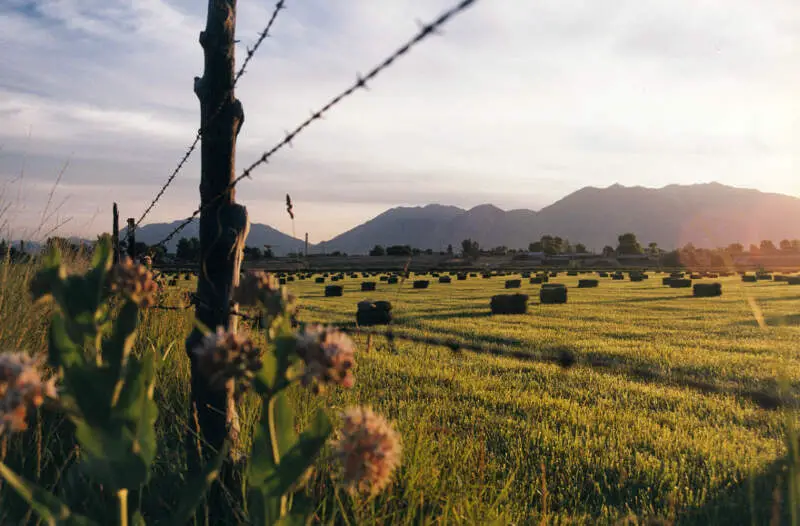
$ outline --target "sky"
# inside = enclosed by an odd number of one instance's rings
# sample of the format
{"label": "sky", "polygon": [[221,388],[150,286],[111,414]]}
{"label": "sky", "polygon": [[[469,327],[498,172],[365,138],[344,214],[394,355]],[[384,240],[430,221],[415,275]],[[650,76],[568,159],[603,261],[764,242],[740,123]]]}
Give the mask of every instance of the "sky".
{"label": "sky", "polygon": [[[265,223],[291,234],[293,227],[284,207],[285,193],[293,197],[297,236],[308,231],[311,243],[326,240],[394,206],[443,203],[467,208],[488,202],[505,209],[540,208],[584,186],[637,185],[650,187],[718,181],[724,184],[800,196],[797,176],[800,73],[800,3],[792,0],[481,0],[374,80],[367,91],[356,92],[240,184],[236,199],[248,208],[251,222]],[[190,144],[199,124],[199,104],[192,90],[194,76],[202,76],[203,57],[197,34],[205,27],[206,2],[195,0],[0,0],[0,227],[16,237],[36,238],[59,226],[57,234],[91,236],[110,229],[112,202],[118,202],[122,218],[140,216]],[[381,60],[455,0],[286,0],[286,6],[236,88],[246,116],[237,144],[237,173],[283,138],[284,134]],[[145,222],[167,222],[188,216],[198,206],[199,155],[193,155]],[[238,0],[237,65],[269,19],[273,0]]]}

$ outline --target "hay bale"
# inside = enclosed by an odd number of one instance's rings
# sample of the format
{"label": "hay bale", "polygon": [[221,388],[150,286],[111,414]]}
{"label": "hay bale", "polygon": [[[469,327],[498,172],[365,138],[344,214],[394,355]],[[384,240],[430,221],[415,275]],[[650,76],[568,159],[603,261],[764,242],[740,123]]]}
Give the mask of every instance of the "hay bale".
{"label": "hay bale", "polygon": [[485,279],[489,279],[493,276],[489,273],[484,273],[483,275],[482,273],[482,278]]}
{"label": "hay bale", "polygon": [[554,271],[549,273],[549,277],[558,277],[559,273]]}
{"label": "hay bale", "polygon": [[578,272],[576,271],[568,271],[567,274],[567,276],[578,276]]}
{"label": "hay bale", "polygon": [[315,279],[315,283],[325,283],[325,277],[318,277],[316,278]]}
{"label": "hay bale", "polygon": [[599,286],[599,281],[596,279],[580,279],[578,282],[578,288],[595,288]]}
{"label": "hay bale", "polygon": [[525,314],[527,310],[528,295],[524,294],[505,294],[493,296],[490,301],[491,314]]}
{"label": "hay bale", "polygon": [[607,278],[609,274],[608,273],[608,272],[603,271],[599,271],[598,273],[597,271],[597,275],[602,278]]}
{"label": "hay bale", "polygon": [[325,287],[325,297],[337,297],[343,295],[343,287],[338,285],[329,285]]}
{"label": "hay bale", "polygon": [[629,280],[632,282],[640,282],[644,280],[643,274],[638,272],[630,272],[629,275]]}
{"label": "hay bale", "polygon": [[379,301],[365,300],[358,303],[357,307],[356,320],[359,326],[386,325],[392,322],[391,303],[387,301]]}
{"label": "hay bale", "polygon": [[413,288],[416,289],[427,289],[429,285],[430,282],[427,280],[415,280],[413,283]]}
{"label": "hay bale", "polygon": [[689,279],[696,280],[702,279],[703,275],[697,273],[693,273],[691,274]]}
{"label": "hay bale", "polygon": [[688,288],[692,287],[692,280],[688,279],[680,279],[672,278],[669,283],[670,288]]}
{"label": "hay bale", "polygon": [[544,284],[540,290],[540,303],[545,304],[562,304],[567,303],[567,288],[562,284]]}
{"label": "hay bale", "polygon": [[542,283],[548,283],[549,281],[549,277],[547,273],[542,273],[537,275],[541,280]]}
{"label": "hay bale", "polygon": [[462,281],[467,280],[467,274],[463,273],[461,273],[457,275],[457,280]]}
{"label": "hay bale", "polygon": [[614,280],[624,280],[624,276],[622,273],[618,272],[616,273],[611,274],[611,279]]}
{"label": "hay bale", "polygon": [[741,279],[743,283],[744,282],[753,283],[757,281],[757,277],[754,275],[749,275],[745,274],[746,275],[742,275]]}
{"label": "hay bale", "polygon": [[521,286],[521,280],[519,279],[514,279],[510,280],[506,280],[505,283],[505,288],[507,289],[516,288],[520,288]]}
{"label": "hay bale", "polygon": [[361,291],[375,291],[376,289],[376,283],[371,281],[366,281],[361,283]]}
{"label": "hay bale", "polygon": [[670,286],[671,283],[673,279],[678,279],[680,278],[665,277],[663,278],[662,279],[662,285],[666,286]]}
{"label": "hay bale", "polygon": [[445,276],[439,276],[438,281],[439,283],[443,283],[447,284],[451,283],[452,279],[449,275]]}
{"label": "hay bale", "polygon": [[717,279],[720,277],[719,274],[715,273],[706,273],[705,276],[706,278],[713,279]]}
{"label": "hay bale", "polygon": [[529,283],[532,284],[542,284],[543,282],[543,278],[539,276],[535,277],[531,277],[529,280]]}
{"label": "hay bale", "polygon": [[674,271],[670,273],[670,277],[672,278],[679,279],[683,279],[685,274],[686,273],[678,271]]}
{"label": "hay bale", "polygon": [[789,276],[786,281],[788,285],[800,285],[800,276]]}
{"label": "hay bale", "polygon": [[521,278],[527,279],[531,277],[531,272],[527,272],[527,271],[521,273]]}
{"label": "hay bale", "polygon": [[391,276],[387,278],[387,284],[397,284],[399,280],[400,279],[396,276]]}
{"label": "hay bale", "polygon": [[471,273],[470,272],[469,277],[474,278],[475,278],[479,275],[476,273]]}
{"label": "hay bale", "polygon": [[773,278],[772,274],[766,273],[757,273],[756,275],[756,279],[759,280],[772,280]]}
{"label": "hay bale", "polygon": [[722,295],[722,285],[718,281],[713,283],[702,283],[694,284],[693,289],[693,297],[713,297]]}

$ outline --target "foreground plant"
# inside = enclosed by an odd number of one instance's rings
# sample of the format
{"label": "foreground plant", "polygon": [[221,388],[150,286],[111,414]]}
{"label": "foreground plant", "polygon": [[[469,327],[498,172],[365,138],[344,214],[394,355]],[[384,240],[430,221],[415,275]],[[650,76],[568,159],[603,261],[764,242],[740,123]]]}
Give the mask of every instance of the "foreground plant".
{"label": "foreground plant", "polygon": [[[96,246],[92,267],[85,275],[67,275],[57,252],[51,253],[30,286],[35,300],[52,299],[57,306],[50,325],[47,361],[57,376],[48,381],[42,380],[41,361],[20,353],[0,354],[0,433],[25,430],[28,412],[42,405],[46,398],[73,423],[81,454],[75,466],[89,480],[116,495],[119,524],[146,524],[138,509],[129,509],[128,494],[149,483],[157,449],[155,426],[158,410],[153,398],[155,373],[154,352],[132,355],[140,309],[152,306],[158,289],[148,268],[126,259],[112,268],[111,246],[106,239]],[[230,333],[221,328],[207,335],[195,350],[201,371],[213,384],[231,386],[237,396],[252,387],[262,401],[262,417],[255,434],[247,472],[247,511],[252,524],[296,524],[309,522],[314,506],[302,491],[316,460],[334,431],[326,413],[319,409],[307,431],[295,432],[295,415],[287,397],[287,388],[298,383],[320,393],[328,385],[353,386],[355,346],[349,337],[331,327],[308,325],[296,332],[294,327],[295,298],[270,275],[260,274],[247,277],[233,298],[262,307],[268,348],[261,352],[246,335]],[[388,422],[365,407],[348,410],[332,456],[342,462],[342,483],[349,491],[375,494],[387,486],[400,457],[400,438]],[[72,512],[66,502],[24,480],[0,462],[0,474],[47,524],[93,524],[106,521],[108,510],[98,510],[97,522]],[[188,484],[169,524],[183,524],[190,520],[219,471],[228,450],[225,446],[206,467],[205,476]],[[60,381],[59,392],[55,390],[54,378]]]}

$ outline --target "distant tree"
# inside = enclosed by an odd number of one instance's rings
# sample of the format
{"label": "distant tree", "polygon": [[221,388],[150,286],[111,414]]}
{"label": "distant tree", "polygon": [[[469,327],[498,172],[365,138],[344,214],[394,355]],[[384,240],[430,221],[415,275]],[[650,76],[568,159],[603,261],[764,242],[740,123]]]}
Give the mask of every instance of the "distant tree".
{"label": "distant tree", "polygon": [[782,252],[792,252],[793,250],[792,242],[788,239],[784,239],[779,242],[779,247]]}
{"label": "distant tree", "polygon": [[726,267],[726,263],[725,258],[721,253],[717,252],[712,252],[710,255],[710,263],[711,267],[718,268],[722,268]]}
{"label": "distant tree", "polygon": [[791,240],[792,251],[795,252],[800,252],[800,240],[796,239],[792,239],[794,240]]}
{"label": "distant tree", "polygon": [[540,253],[538,252],[543,252],[543,246],[541,241],[537,241],[529,244],[528,249],[529,252]]}
{"label": "distant tree", "polygon": [[617,254],[616,253],[615,249],[611,246],[609,245],[605,245],[602,251],[602,256],[605,258],[609,258],[613,257]]}
{"label": "distant tree", "polygon": [[198,260],[200,256],[200,243],[198,237],[193,237],[189,239],[185,238],[181,238],[178,242],[176,250],[176,257],[181,260],[190,261]]}
{"label": "distant tree", "polygon": [[762,240],[759,247],[761,252],[767,254],[771,254],[777,252],[777,250],[774,244],[771,240]]}
{"label": "distant tree", "polygon": [[433,255],[433,250],[429,248],[427,249],[425,249],[424,253],[427,255]]}
{"label": "distant tree", "polygon": [[744,246],[740,243],[735,243],[731,244],[725,249],[728,254],[733,255],[741,255],[744,251]]}
{"label": "distant tree", "polygon": [[635,234],[629,232],[618,236],[618,241],[617,254],[626,255],[643,254],[643,250],[637,239]]}
{"label": "distant tree", "polygon": [[752,244],[750,244],[748,252],[751,254],[756,254],[756,255],[760,253],[760,249],[758,245]]}
{"label": "distant tree", "polygon": [[674,250],[667,252],[663,253],[660,257],[660,264],[665,267],[676,268],[681,266],[681,256],[679,251]]}
{"label": "distant tree", "polygon": [[275,255],[271,247],[266,245],[265,245],[264,249],[262,252],[262,257],[265,259],[270,259],[275,257]]}
{"label": "distant tree", "polygon": [[452,244],[448,244],[446,254],[452,256],[454,252]]}
{"label": "distant tree", "polygon": [[577,243],[574,248],[575,253],[581,254],[585,254],[588,252],[586,247],[585,245],[581,243]]}
{"label": "distant tree", "polygon": [[465,257],[478,257],[480,254],[480,247],[477,242],[470,239],[466,239],[461,242],[462,248],[462,255]]}
{"label": "distant tree", "polygon": [[[164,262],[167,252],[166,248],[162,245],[154,245],[147,248],[146,254],[150,256],[153,263],[160,263]],[[145,252],[141,253],[145,255]]]}
{"label": "distant tree", "polygon": [[655,242],[651,242],[648,244],[648,248],[647,250],[648,254],[656,256],[660,253],[660,250],[657,243]]}
{"label": "distant tree", "polygon": [[490,250],[489,253],[492,255],[499,256],[506,255],[509,249],[505,246],[499,246]]}
{"label": "distant tree", "polygon": [[382,256],[386,255],[386,251],[382,245],[376,245],[370,250],[369,255],[372,256]]}
{"label": "distant tree", "polygon": [[409,245],[393,245],[385,248],[385,254],[389,256],[405,256],[412,255],[413,251]]}
{"label": "distant tree", "polygon": [[554,255],[559,253],[560,243],[560,237],[558,243],[556,243],[556,238],[550,235],[545,235],[541,237],[540,241],[542,248],[542,252],[548,255]]}
{"label": "distant tree", "polygon": [[256,247],[245,246],[243,250],[243,255],[245,260],[252,261],[256,261],[261,259],[263,254],[260,248]]}

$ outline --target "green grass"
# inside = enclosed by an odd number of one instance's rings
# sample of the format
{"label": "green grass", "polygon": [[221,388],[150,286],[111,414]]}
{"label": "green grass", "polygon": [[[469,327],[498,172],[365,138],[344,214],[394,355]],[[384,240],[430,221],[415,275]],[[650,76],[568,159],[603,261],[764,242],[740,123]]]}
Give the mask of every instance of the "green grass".
{"label": "green grass", "polygon": [[[767,524],[776,512],[784,523],[790,520],[786,489],[787,426],[797,417],[786,408],[800,396],[800,288],[773,282],[743,283],[737,278],[723,278],[723,297],[692,298],[690,289],[663,288],[659,275],[638,283],[601,278],[597,289],[576,289],[580,277],[561,276],[553,281],[568,285],[568,305],[538,305],[538,286],[523,281],[521,292],[532,294],[527,315],[489,316],[489,297],[506,292],[502,277],[439,284],[436,279],[424,290],[378,282],[377,292],[360,292],[361,279],[343,279],[344,297],[323,298],[324,285],[308,280],[288,284],[301,301],[301,320],[353,325],[357,301],[365,298],[390,300],[394,307],[394,334],[438,337],[525,352],[531,359],[519,359],[428,345],[374,337],[367,353],[365,336],[360,336],[356,388],[317,397],[297,390],[293,397],[305,416],[321,405],[335,411],[351,404],[369,404],[395,421],[404,438],[404,463],[389,492],[371,501],[353,499],[334,489],[332,469],[322,460],[310,490],[319,502],[318,522],[348,524],[496,524],[583,523],[589,524],[642,523],[655,519],[682,524]],[[186,466],[181,444],[188,425],[188,364],[182,342],[191,327],[191,311],[149,311],[143,318],[137,351],[162,353],[156,395],[160,408],[159,482],[141,493],[148,515],[154,518],[174,505]],[[64,492],[64,479],[56,476],[71,463],[69,433],[46,415],[32,431],[12,439],[0,453],[30,478]],[[24,274],[5,281],[0,339],[5,347],[43,350],[46,307],[31,307],[23,295]],[[577,357],[576,365],[566,370],[548,359],[566,349]],[[0,523],[20,521],[19,506],[0,506]],[[191,290],[196,283],[180,279],[178,290],[169,290],[170,304],[180,304],[182,290]],[[97,490],[79,496],[83,508],[95,507],[105,497]],[[241,409],[246,431],[258,417],[250,400]],[[1,488],[0,502],[16,502],[5,487]]]}

